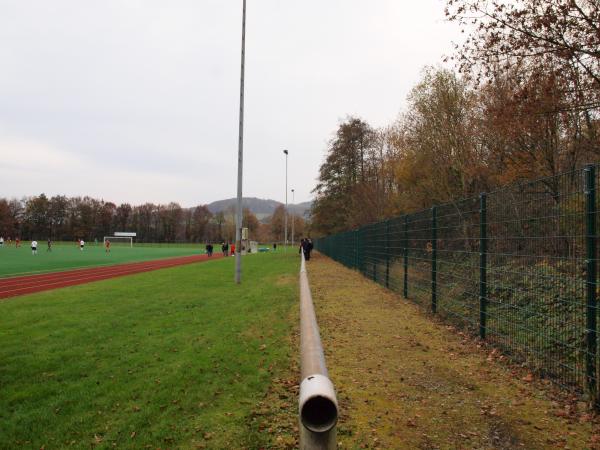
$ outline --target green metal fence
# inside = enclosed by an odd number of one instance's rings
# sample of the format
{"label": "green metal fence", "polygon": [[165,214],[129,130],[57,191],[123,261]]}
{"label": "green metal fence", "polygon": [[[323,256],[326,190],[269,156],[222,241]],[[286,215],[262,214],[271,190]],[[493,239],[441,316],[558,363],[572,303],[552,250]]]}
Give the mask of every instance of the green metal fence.
{"label": "green metal fence", "polygon": [[482,338],[497,346],[514,359],[564,386],[585,391],[593,402],[597,400],[599,362],[597,344],[598,208],[596,192],[598,167],[592,164],[584,169],[530,182],[512,185],[474,198],[467,198],[316,240],[314,248],[348,267],[422,305],[449,322]]}

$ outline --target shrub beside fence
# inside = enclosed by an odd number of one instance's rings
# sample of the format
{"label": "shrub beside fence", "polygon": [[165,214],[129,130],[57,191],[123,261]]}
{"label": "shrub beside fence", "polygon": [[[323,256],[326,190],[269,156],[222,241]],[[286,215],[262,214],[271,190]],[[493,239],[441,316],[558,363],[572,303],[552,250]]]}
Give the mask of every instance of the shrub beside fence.
{"label": "shrub beside fence", "polygon": [[590,165],[583,169],[525,183],[516,184],[476,197],[459,200],[350,231],[314,240],[316,249],[348,267],[422,305],[456,326],[475,334],[495,345],[512,358],[564,386],[584,391],[597,404],[599,362],[597,340],[598,216],[598,166]]}

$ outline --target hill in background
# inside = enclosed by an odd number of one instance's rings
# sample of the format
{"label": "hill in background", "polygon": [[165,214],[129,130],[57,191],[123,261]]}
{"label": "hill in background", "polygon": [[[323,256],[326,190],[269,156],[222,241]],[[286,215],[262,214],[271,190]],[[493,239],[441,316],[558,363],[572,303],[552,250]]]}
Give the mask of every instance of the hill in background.
{"label": "hill in background", "polygon": [[[251,210],[257,217],[260,220],[272,215],[276,208],[283,203],[269,199],[262,199],[251,197],[243,197],[243,207]],[[222,211],[226,211],[231,208],[235,208],[237,200],[236,198],[230,198],[213,202],[207,205],[208,209],[214,214]],[[290,213],[298,215],[304,218],[307,218],[312,202],[305,202],[297,204],[288,204],[288,210]]]}

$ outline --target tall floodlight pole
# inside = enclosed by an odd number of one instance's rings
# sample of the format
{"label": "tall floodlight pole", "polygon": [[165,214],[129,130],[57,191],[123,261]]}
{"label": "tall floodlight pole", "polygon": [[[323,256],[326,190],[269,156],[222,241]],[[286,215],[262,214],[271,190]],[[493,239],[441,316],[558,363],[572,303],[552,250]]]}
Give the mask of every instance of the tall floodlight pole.
{"label": "tall floodlight pole", "polygon": [[242,35],[241,62],[240,93],[239,128],[238,155],[238,168],[237,191],[237,211],[236,228],[235,281],[237,284],[241,283],[241,260],[242,216],[243,212],[242,207],[242,189],[243,167],[243,133],[244,129],[243,125],[244,117],[244,85],[245,63],[245,43],[246,21],[246,0],[243,0]]}
{"label": "tall floodlight pole", "polygon": [[287,200],[288,196],[288,189],[287,185],[288,177],[288,150],[284,150],[285,158],[285,205],[284,228],[285,228],[284,235],[284,251],[288,250],[287,249],[288,241],[288,213],[287,208],[288,210],[288,204]]}
{"label": "tall floodlight pole", "polygon": [[[296,215],[292,214],[292,222],[291,239],[292,247],[294,247],[294,232],[295,216]],[[292,195],[292,204],[295,205],[295,196],[294,194],[295,190],[293,189],[291,189]]]}

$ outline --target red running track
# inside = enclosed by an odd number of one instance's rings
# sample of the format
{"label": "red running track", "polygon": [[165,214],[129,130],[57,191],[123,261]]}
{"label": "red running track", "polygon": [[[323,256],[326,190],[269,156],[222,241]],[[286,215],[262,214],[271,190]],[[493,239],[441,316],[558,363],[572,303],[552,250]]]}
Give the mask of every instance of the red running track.
{"label": "red running track", "polygon": [[[114,265],[110,266],[96,267],[35,275],[6,278],[0,279],[0,299],[76,285],[107,279],[182,265],[208,260],[207,254],[190,256]],[[223,255],[215,255],[209,259],[218,259]]]}

